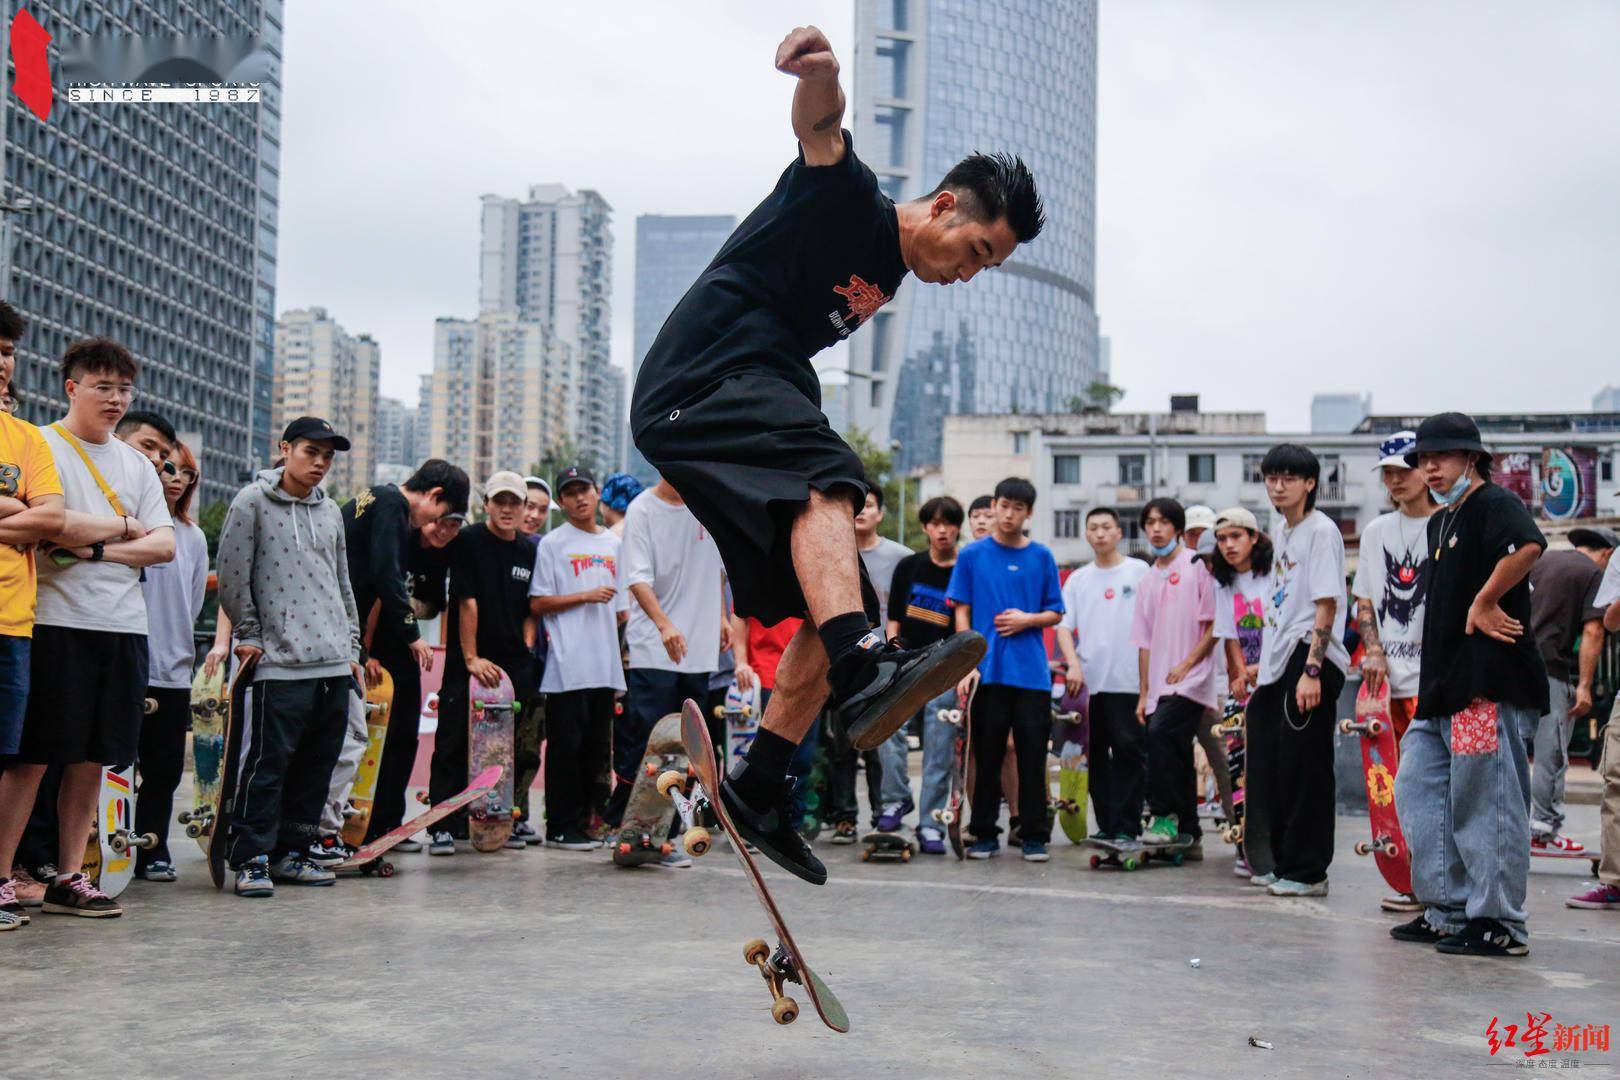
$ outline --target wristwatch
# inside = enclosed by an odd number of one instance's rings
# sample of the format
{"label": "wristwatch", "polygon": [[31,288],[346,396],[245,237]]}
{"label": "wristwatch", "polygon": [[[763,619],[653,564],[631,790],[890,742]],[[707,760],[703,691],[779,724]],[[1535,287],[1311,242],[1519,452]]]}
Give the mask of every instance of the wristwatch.
{"label": "wristwatch", "polygon": [[104,557],[104,550],[105,546],[104,542],[99,541],[90,544],[91,552],[90,561],[102,561]]}
{"label": "wristwatch", "polygon": [[1304,670],[1304,674],[1309,677],[1314,678],[1319,678],[1321,672],[1321,668],[1320,664],[1310,663],[1306,664]]}

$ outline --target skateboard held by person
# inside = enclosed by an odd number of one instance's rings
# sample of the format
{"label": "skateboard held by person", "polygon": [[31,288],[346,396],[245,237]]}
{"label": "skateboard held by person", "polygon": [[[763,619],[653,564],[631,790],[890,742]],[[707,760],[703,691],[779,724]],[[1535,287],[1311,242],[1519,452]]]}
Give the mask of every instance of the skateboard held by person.
{"label": "skateboard held by person", "polygon": [[1394,801],[1395,779],[1398,768],[1398,749],[1389,712],[1389,686],[1386,679],[1375,694],[1364,681],[1357,694],[1354,719],[1343,719],[1338,726],[1342,734],[1359,734],[1364,772],[1372,842],[1358,841],[1353,848],[1359,856],[1372,854],[1385,880],[1398,893],[1409,896],[1412,892],[1410,852],[1402,832]]}
{"label": "skateboard held by person", "polygon": [[190,807],[181,811],[176,820],[185,827],[185,835],[197,841],[204,855],[208,853],[210,838],[219,814],[219,799],[229,701],[226,690],[224,665],[218,665],[210,677],[206,667],[199,669],[192,683],[190,697],[192,764],[194,796]]}
{"label": "skateboard held by person", "polygon": [[493,687],[486,686],[475,677],[469,677],[469,779],[474,778],[492,765],[502,768],[501,778],[485,797],[471,804],[468,823],[472,847],[486,853],[501,849],[510,837],[514,821],[514,784],[513,777],[515,700],[513,683],[505,672],[496,666],[500,681]]}
{"label": "skateboard held by person", "polygon": [[1056,823],[1071,843],[1080,844],[1086,840],[1088,832],[1089,760],[1089,689],[1083,685],[1077,694],[1063,694],[1055,704],[1051,745],[1058,759],[1057,791],[1051,801],[1056,813]]}
{"label": "skateboard held by person", "polygon": [[364,842],[374,806],[379,771],[394,695],[394,682],[388,670],[378,667],[379,681],[366,690],[364,705],[367,728],[367,742],[350,791],[349,805],[353,812],[346,811],[341,836],[342,841],[350,847],[360,847]]}

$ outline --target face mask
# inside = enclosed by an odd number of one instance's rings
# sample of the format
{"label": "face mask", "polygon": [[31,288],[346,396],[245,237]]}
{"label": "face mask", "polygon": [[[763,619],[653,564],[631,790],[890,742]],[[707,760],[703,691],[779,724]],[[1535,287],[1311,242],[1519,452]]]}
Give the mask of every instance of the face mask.
{"label": "face mask", "polygon": [[1448,492],[1443,493],[1430,489],[1439,504],[1448,507],[1457,503],[1466,493],[1471,485],[1471,477],[1465,473],[1458,478]]}
{"label": "face mask", "polygon": [[1179,541],[1174,539],[1162,547],[1155,546],[1150,543],[1148,545],[1150,553],[1156,558],[1169,556],[1175,550],[1178,545]]}

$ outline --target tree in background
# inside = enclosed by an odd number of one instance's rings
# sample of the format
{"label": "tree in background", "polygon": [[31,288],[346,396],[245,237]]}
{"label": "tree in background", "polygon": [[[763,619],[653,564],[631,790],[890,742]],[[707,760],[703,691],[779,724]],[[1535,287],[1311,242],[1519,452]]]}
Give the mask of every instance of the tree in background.
{"label": "tree in background", "polygon": [[904,542],[914,550],[923,550],[927,545],[926,536],[914,520],[917,512],[919,486],[915,479],[902,477],[896,469],[892,451],[879,446],[868,433],[860,429],[852,429],[845,434],[846,441],[861,459],[867,475],[868,482],[882,489],[885,511],[885,516],[878,529],[879,535],[892,539],[900,539],[900,485],[903,478],[906,488],[904,511],[907,518]]}
{"label": "tree in background", "polygon": [[1126,393],[1124,389],[1113,385],[1104,380],[1098,379],[1088,384],[1083,393],[1069,398],[1067,404],[1069,411],[1076,414],[1101,413],[1108,413]]}

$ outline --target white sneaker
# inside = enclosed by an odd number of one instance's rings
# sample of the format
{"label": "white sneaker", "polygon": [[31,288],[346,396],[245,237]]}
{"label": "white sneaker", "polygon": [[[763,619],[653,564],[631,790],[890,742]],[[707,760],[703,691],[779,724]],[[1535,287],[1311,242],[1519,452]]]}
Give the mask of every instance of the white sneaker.
{"label": "white sneaker", "polygon": [[453,856],[456,852],[456,845],[453,836],[447,831],[437,831],[432,834],[431,841],[428,847],[428,851],[431,856]]}
{"label": "white sneaker", "polygon": [[1270,896],[1291,898],[1298,897],[1324,897],[1328,895],[1328,883],[1326,879],[1320,882],[1310,884],[1284,879],[1277,879],[1269,885],[1267,890]]}
{"label": "white sneaker", "polygon": [[421,839],[423,834],[419,833],[399,843],[395,846],[394,850],[398,852],[411,853],[422,852],[424,845]]}

